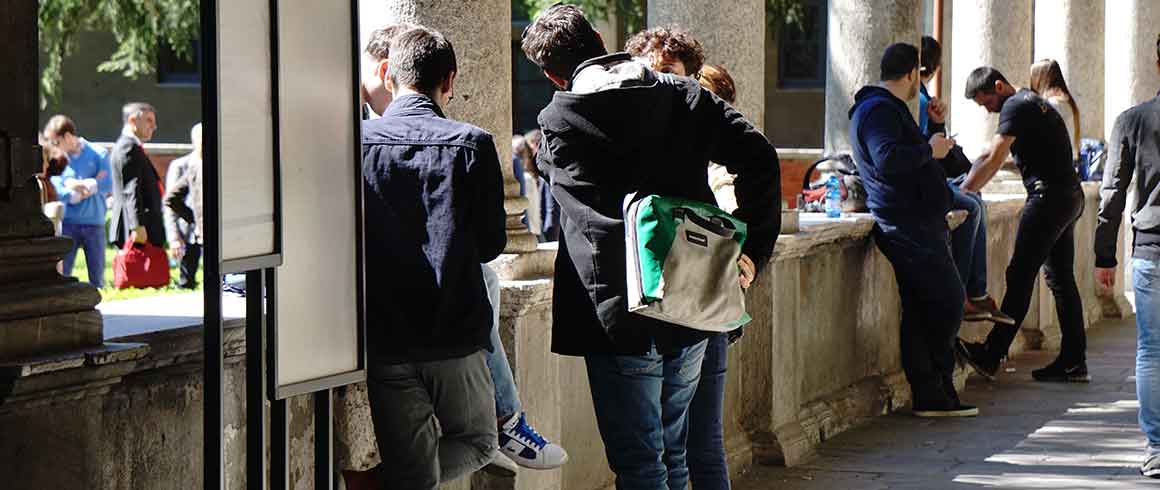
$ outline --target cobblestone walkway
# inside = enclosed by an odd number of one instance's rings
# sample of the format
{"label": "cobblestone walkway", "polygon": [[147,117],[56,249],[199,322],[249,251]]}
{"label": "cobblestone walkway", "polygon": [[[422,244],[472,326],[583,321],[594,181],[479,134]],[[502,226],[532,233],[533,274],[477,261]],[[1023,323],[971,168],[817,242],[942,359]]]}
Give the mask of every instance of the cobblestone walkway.
{"label": "cobblestone walkway", "polygon": [[1135,320],[1108,322],[1089,331],[1089,366],[1093,379],[1091,384],[1049,384],[1033,382],[1029,372],[1050,362],[1054,354],[1043,352],[1027,353],[1007,362],[997,384],[972,377],[962,398],[979,406],[982,414],[977,419],[923,420],[901,413],[880,418],[824,443],[810,463],[794,468],[757,466],[734,485],[738,490],[775,490],[980,489],[1049,489],[1062,490],[1160,488],[1160,481],[1141,478],[1137,471],[1145,441],[1137,426],[1134,372]]}

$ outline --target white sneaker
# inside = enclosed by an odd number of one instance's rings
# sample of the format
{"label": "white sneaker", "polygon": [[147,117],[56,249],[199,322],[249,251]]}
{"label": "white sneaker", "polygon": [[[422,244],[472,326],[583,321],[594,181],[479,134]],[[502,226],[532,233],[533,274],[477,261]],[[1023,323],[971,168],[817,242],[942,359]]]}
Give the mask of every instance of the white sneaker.
{"label": "white sneaker", "polygon": [[1149,449],[1146,453],[1144,461],[1140,468],[1141,475],[1151,478],[1160,478],[1160,451],[1156,451]]}
{"label": "white sneaker", "polygon": [[557,468],[566,462],[568,458],[566,451],[560,446],[547,440],[539,434],[527,423],[525,414],[521,412],[518,416],[510,417],[500,429],[499,436],[500,451],[521,467],[541,470]]}

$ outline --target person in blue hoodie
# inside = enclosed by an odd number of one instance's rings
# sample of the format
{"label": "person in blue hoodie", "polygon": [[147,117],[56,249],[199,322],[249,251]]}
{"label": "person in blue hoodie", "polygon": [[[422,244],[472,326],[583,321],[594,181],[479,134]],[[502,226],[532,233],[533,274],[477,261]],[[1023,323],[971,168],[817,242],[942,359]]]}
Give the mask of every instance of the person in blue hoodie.
{"label": "person in blue hoodie", "polygon": [[58,176],[51,177],[51,181],[64,208],[61,234],[72,239],[74,245],[63,257],[62,272],[64,276],[71,276],[78,249],[84,249],[89,283],[98,288],[103,286],[106,241],[105,237],[106,197],[113,190],[107,152],[78,136],[75,124],[67,115],[54,115],[47,123],[42,134],[48,142],[67,153],[69,160],[67,168]]}
{"label": "person in blue hoodie", "polygon": [[914,415],[921,417],[962,417],[978,415],[978,408],[961,403],[953,383],[955,361],[953,344],[963,316],[965,292],[950,251],[946,215],[951,205],[944,169],[937,161],[948,154],[956,141],[943,136],[943,121],[934,112],[928,134],[921,131],[907,104],[917,96],[920,87],[919,50],[913,44],[897,43],[887,48],[881,61],[881,83],[861,88],[850,111],[850,138],[856,163],[867,193],[867,204],[876,221],[874,232],[875,243],[891,263],[896,274],[902,307],[901,332],[901,352],[903,368],[911,388]]}

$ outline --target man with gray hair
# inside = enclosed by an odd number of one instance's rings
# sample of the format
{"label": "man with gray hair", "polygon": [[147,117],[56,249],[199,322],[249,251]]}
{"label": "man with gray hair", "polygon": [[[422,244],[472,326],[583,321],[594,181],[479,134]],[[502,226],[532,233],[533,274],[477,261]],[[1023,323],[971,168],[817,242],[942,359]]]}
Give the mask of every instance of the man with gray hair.
{"label": "man with gray hair", "polygon": [[120,247],[126,240],[138,243],[148,243],[161,247],[165,239],[161,194],[160,178],[144,149],[143,144],[151,139],[157,127],[155,110],[150,104],[139,102],[125,104],[122,110],[123,130],[109,157],[113,189],[113,203],[111,221],[109,227],[109,241]]}
{"label": "man with gray hair", "polygon": [[197,287],[196,276],[202,251],[201,222],[202,218],[201,179],[202,149],[202,124],[198,123],[192,128],[190,133],[193,150],[188,154],[173,161],[166,173],[166,206],[164,210],[164,220],[168,245],[173,259],[180,261],[180,276],[177,284],[179,288],[192,289]]}

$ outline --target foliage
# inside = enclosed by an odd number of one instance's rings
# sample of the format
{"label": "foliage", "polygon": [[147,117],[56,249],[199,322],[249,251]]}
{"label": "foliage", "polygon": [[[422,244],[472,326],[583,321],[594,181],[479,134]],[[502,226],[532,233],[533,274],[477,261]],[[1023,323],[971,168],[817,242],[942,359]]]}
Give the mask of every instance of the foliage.
{"label": "foliage", "polygon": [[[587,13],[599,20],[607,20],[610,13],[614,13],[623,23],[626,32],[635,33],[645,28],[647,0],[566,0],[562,3],[577,4]],[[801,25],[804,12],[801,0],[765,0],[768,23],[772,34],[776,34],[783,25]],[[557,3],[559,0],[512,0],[513,18],[520,19],[532,19],[541,11]]]}
{"label": "foliage", "polygon": [[163,42],[172,48],[175,54],[189,61],[193,60],[192,46],[199,33],[199,0],[40,0],[39,39],[42,52],[46,58],[42,63],[41,84],[42,101],[52,100],[57,97],[62,76],[61,71],[65,59],[74,51],[78,34],[83,31],[102,31],[112,33],[117,43],[117,50],[97,67],[100,72],[119,72],[125,77],[134,78],[155,73],[158,48]]}

